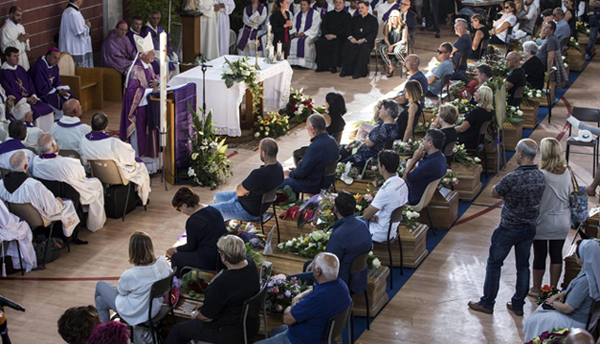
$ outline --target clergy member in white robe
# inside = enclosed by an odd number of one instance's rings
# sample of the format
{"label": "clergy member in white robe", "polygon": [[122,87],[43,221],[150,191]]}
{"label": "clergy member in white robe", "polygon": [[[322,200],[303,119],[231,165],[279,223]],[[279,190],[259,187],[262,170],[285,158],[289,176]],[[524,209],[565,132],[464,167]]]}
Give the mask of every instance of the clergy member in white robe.
{"label": "clergy member in white robe", "polygon": [[78,100],[74,99],[71,99],[63,104],[63,117],[58,121],[53,124],[50,130],[50,134],[54,137],[58,145],[59,149],[66,150],[72,150],[77,151],[81,156],[80,148],[81,142],[86,134],[91,133],[91,127],[87,124],[81,122],[80,118],[82,114],[81,106]]}
{"label": "clergy member in white robe", "polygon": [[255,51],[255,40],[266,32],[265,26],[267,17],[267,7],[257,0],[251,0],[250,4],[246,6],[243,12],[243,21],[244,25],[240,30],[238,34],[237,49],[238,55],[251,56]]}
{"label": "clergy member in white robe", "polygon": [[220,55],[228,55],[230,46],[230,19],[229,17],[235,8],[235,2],[232,0],[216,0],[218,5],[215,5],[215,10],[217,14],[217,18],[216,18],[218,29],[219,49]]}
{"label": "clergy member in white robe", "polygon": [[3,87],[0,84],[0,142],[4,142],[8,137],[8,126],[10,122],[9,119],[9,114],[14,106],[15,102],[15,97],[11,95],[12,96],[7,96]]}
{"label": "clergy member in white robe", "polygon": [[19,65],[23,67],[25,70],[29,70],[30,65],[27,54],[26,52],[31,50],[29,36],[25,31],[24,27],[20,23],[22,19],[22,13],[21,9],[13,5],[9,10],[9,15],[4,24],[0,30],[1,35],[0,38],[0,45],[2,52],[9,46],[17,48],[19,51]]}
{"label": "clergy member in white robe", "polygon": [[147,168],[143,162],[136,158],[135,151],[130,144],[124,142],[119,139],[108,135],[104,133],[108,126],[108,117],[103,113],[96,113],[92,119],[92,132],[84,136],[80,149],[82,156],[85,160],[113,160],[120,169],[124,177],[137,185],[137,192],[144,206],[147,203],[150,191],[150,180]]}
{"label": "clergy member in white robe", "polygon": [[395,0],[382,0],[376,5],[375,10],[376,14],[377,12],[377,17],[380,26],[384,24],[383,23],[387,21],[392,10],[396,9],[397,10],[401,9],[400,8],[399,3]]}
{"label": "clergy member in white robe", "polygon": [[217,14],[215,11],[216,0],[196,0],[196,6],[198,11],[202,13],[201,19],[201,52],[208,60],[212,60],[220,56],[219,47],[219,32],[216,17],[217,19]]}
{"label": "clergy member in white robe", "polygon": [[39,128],[35,127],[32,123],[33,113],[30,106],[23,98],[14,108],[13,113],[12,111],[13,117],[17,120],[21,120],[26,123],[27,129],[27,133],[25,138],[22,142],[27,148],[31,148],[38,152],[39,152],[38,139],[45,133]]}
{"label": "clergy member in white robe", "polygon": [[301,12],[301,1],[299,0],[293,0],[293,3],[290,4],[289,11],[294,15]]}
{"label": "clergy member in white robe", "polygon": [[318,12],[310,8],[310,4],[308,0],[301,0],[302,11],[294,16],[293,25],[290,31],[290,35],[292,38],[290,45],[290,53],[287,59],[290,65],[295,65],[310,69],[317,69],[316,58],[316,49],[314,43],[318,38],[320,33],[320,26],[321,20]]}
{"label": "clergy member in white robe", "polygon": [[[21,219],[17,216],[9,212],[4,203],[0,201],[0,241],[6,242],[14,240],[18,240],[18,242],[11,242],[7,247],[4,254],[12,258],[13,267],[20,270],[19,249],[21,254],[23,267],[26,273],[37,267],[37,263],[36,254],[32,243],[33,235],[29,225],[26,221]],[[19,247],[17,250],[17,244]]]}
{"label": "clergy member in white robe", "polygon": [[320,19],[322,20],[327,12],[334,10],[334,5],[330,4],[325,0],[318,0],[310,7],[314,10],[319,13]]}
{"label": "clergy member in white robe", "polygon": [[59,33],[59,50],[62,52],[67,52],[71,54],[73,58],[75,66],[81,67],[94,68],[93,60],[92,43],[90,34],[91,28],[91,22],[85,19],[79,10],[84,0],[71,0],[62,15]]}
{"label": "clergy member in white robe", "polygon": [[35,158],[32,169],[32,173],[33,177],[38,179],[63,182],[68,184],[74,188],[80,195],[80,203],[85,206],[88,206],[88,216],[86,225],[87,229],[93,232],[102,228],[106,221],[106,216],[104,208],[104,193],[103,186],[100,180],[96,178],[87,178],[84,168],[79,160],[68,157],[61,157],[57,155],[59,150],[55,140],[50,134],[44,134],[40,139],[38,144],[40,148],[41,155]]}
{"label": "clergy member in white robe", "polygon": [[13,120],[8,127],[8,132],[9,136],[6,141],[0,144],[0,168],[8,170],[11,170],[10,163],[10,159],[13,154],[18,151],[23,151],[29,159],[29,161],[33,161],[33,159],[36,155],[21,142],[26,139],[27,131],[27,126],[22,120]]}
{"label": "clergy member in white robe", "polygon": [[65,237],[70,237],[80,221],[73,204],[70,200],[66,200],[55,197],[41,182],[30,177],[25,173],[29,166],[28,159],[24,152],[14,152],[10,159],[11,172],[0,181],[0,199],[6,202],[21,204],[30,203],[40,214],[45,219],[49,221],[61,221],[63,228],[63,233]]}

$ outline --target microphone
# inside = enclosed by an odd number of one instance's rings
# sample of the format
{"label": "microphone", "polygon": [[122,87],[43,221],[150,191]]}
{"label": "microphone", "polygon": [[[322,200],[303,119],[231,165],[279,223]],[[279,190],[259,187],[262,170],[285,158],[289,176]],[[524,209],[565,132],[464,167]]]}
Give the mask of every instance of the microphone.
{"label": "microphone", "polygon": [[0,295],[0,306],[6,306],[19,311],[25,312],[25,308],[24,308],[20,305]]}

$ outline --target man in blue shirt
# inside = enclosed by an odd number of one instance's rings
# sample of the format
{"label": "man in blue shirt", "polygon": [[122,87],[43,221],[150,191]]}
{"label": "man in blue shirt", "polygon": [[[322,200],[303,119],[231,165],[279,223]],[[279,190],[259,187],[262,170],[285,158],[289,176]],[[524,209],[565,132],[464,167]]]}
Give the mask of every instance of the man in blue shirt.
{"label": "man in blue shirt", "polygon": [[415,151],[412,158],[408,161],[403,178],[406,182],[409,190],[408,202],[411,206],[418,204],[425,190],[430,183],[435,180],[441,178],[445,175],[447,170],[446,165],[446,159],[441,150],[445,142],[445,135],[440,129],[428,129],[425,136],[422,141],[422,145]]}
{"label": "man in blue shirt", "polygon": [[450,59],[450,54],[452,53],[453,47],[449,42],[443,42],[437,50],[437,56],[440,64],[434,68],[430,72],[427,76],[429,85],[428,90],[425,94],[430,97],[438,97],[442,90],[442,82],[444,77],[448,75],[452,75],[454,70],[452,62]]}
{"label": "man in blue shirt", "polygon": [[[314,114],[308,117],[307,123],[307,129],[311,142],[307,149],[298,167],[292,171],[286,170],[284,173],[285,179],[279,188],[283,188],[289,184],[295,193],[302,193],[300,192],[315,194],[319,193],[325,168],[328,164],[339,159],[339,150],[337,141],[326,132],[326,123],[324,117],[319,114]],[[326,181],[324,185],[329,185],[333,180]]]}
{"label": "man in blue shirt", "polygon": [[327,344],[326,335],[327,324],[329,319],[345,310],[350,306],[351,300],[347,286],[338,276],[340,265],[338,258],[332,253],[322,252],[315,257],[313,273],[316,283],[314,287],[296,296],[292,301],[292,305],[284,310],[283,321],[286,325],[275,328],[271,333],[272,337],[256,343],[259,344]]}
{"label": "man in blue shirt", "polygon": [[569,25],[564,18],[564,14],[563,10],[559,7],[558,7],[553,10],[553,14],[554,22],[556,23],[556,27],[555,34],[561,44],[562,49],[562,41],[566,38],[571,37],[571,30]]}
{"label": "man in blue shirt", "polygon": [[[411,54],[406,57],[404,65],[407,71],[410,76],[407,81],[416,80],[421,84],[422,90],[422,94],[427,93],[428,89],[428,82],[427,78],[423,72],[419,70],[420,60],[417,54]],[[402,106],[406,105],[408,102],[403,89],[394,100],[395,100]]]}

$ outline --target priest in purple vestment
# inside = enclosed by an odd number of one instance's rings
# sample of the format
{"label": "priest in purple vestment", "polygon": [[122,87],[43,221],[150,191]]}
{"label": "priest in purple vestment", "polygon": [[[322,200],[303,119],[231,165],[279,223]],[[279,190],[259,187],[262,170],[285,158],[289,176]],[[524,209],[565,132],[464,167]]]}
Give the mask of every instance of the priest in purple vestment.
{"label": "priest in purple vestment", "polygon": [[[151,35],[153,44],[154,46],[155,54],[158,58],[158,53],[160,49],[159,36],[160,33],[164,32],[164,29],[159,25],[161,18],[161,13],[158,11],[151,11],[148,16],[148,21],[145,26],[143,26],[140,32],[141,36],[145,37],[149,34]],[[167,34],[167,51],[168,59],[175,61],[179,61],[177,54],[174,53],[171,47],[171,38],[170,34]],[[173,76],[179,74],[179,67],[172,63],[169,63],[169,79]],[[157,70],[158,64],[153,64],[155,74],[159,74],[160,70]]]}
{"label": "priest in purple vestment", "polygon": [[154,59],[155,54],[151,36],[149,33],[145,38],[136,36],[136,47],[139,53],[127,76],[122,108],[120,128],[120,139],[126,142],[130,142],[139,157],[157,158],[158,154],[158,135],[157,130],[149,130],[147,122],[147,108],[148,102],[147,98],[150,93],[158,92],[159,80],[150,64]]}
{"label": "priest in purple vestment", "polygon": [[[4,52],[6,60],[2,65],[0,75],[0,83],[4,89],[7,96],[10,95],[14,96],[15,102],[19,102],[22,98],[26,98],[27,103],[29,103],[33,111],[33,118],[36,122],[36,126],[40,127],[43,131],[48,131],[54,120],[54,111],[49,105],[45,103],[36,96],[35,85],[23,67],[18,65],[19,59],[19,50],[13,47],[8,47]],[[42,121],[45,125],[39,125]]]}
{"label": "priest in purple vestment", "polygon": [[127,36],[128,32],[128,26],[125,21],[121,20],[117,24],[115,29],[110,31],[106,38],[104,40],[101,50],[101,66],[115,69],[121,74],[126,75],[135,58],[137,51]]}
{"label": "priest in purple vestment", "polygon": [[131,20],[129,29],[126,34],[130,41],[131,44],[135,49],[136,45],[134,35],[142,36],[141,34],[141,30],[143,26],[143,22],[141,17],[137,16],[133,16]]}
{"label": "priest in purple vestment", "polygon": [[28,72],[30,77],[34,84],[37,96],[43,101],[54,108],[56,110],[61,112],[57,119],[62,118],[62,113],[63,105],[68,99],[75,98],[71,92],[69,86],[63,86],[59,72],[58,62],[61,52],[56,48],[50,48],[45,56],[40,56]]}

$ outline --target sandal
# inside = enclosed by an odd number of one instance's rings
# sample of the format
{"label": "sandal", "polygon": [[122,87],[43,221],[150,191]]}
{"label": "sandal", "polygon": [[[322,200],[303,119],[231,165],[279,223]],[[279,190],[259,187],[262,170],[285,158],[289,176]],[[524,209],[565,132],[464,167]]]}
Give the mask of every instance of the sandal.
{"label": "sandal", "polygon": [[389,78],[393,76],[394,75],[395,69],[393,69],[390,73],[388,70],[387,77]]}
{"label": "sandal", "polygon": [[539,298],[539,292],[537,292],[529,291],[527,295],[534,298]]}

